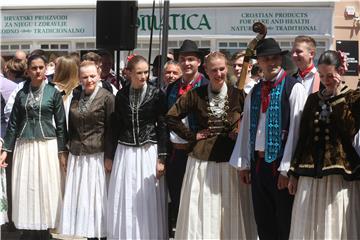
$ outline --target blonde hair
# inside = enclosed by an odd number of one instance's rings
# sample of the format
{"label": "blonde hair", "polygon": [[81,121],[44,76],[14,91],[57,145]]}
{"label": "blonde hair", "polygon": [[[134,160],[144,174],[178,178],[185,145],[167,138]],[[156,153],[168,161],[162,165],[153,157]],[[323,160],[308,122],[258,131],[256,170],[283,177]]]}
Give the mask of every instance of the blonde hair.
{"label": "blonde hair", "polygon": [[316,49],[316,42],[312,37],[303,35],[302,35],[295,37],[294,42],[294,43],[298,43],[305,42],[308,46],[308,50],[313,50],[315,53]]}
{"label": "blonde hair", "polygon": [[204,61],[204,66],[206,67],[210,62],[211,61],[214,59],[223,59],[225,60],[225,64],[228,65],[228,60],[226,56],[221,52],[215,52],[217,51],[213,52],[212,52],[205,56]]}
{"label": "blonde hair", "polygon": [[60,89],[65,91],[65,94],[64,99],[65,99],[70,95],[71,91],[79,85],[78,71],[78,67],[75,60],[69,56],[62,56],[57,59],[55,70],[54,79],[53,81]]}
{"label": "blonde hair", "polygon": [[89,52],[87,53],[82,56],[82,59],[83,63],[85,61],[90,61],[94,62],[97,66],[101,66],[101,56],[98,54],[94,52]]}
{"label": "blonde hair", "polygon": [[100,73],[100,69],[99,65],[95,64],[97,63],[91,60],[85,60],[81,62],[79,66],[79,72],[80,70],[80,69],[88,66],[94,66],[97,70],[98,73]]}
{"label": "blonde hair", "polygon": [[231,72],[232,68],[229,65],[229,61],[225,54],[221,53],[223,52],[216,51],[214,52],[212,52],[205,56],[204,61],[204,67],[206,71],[207,69],[207,67],[212,60],[215,59],[224,59],[227,70],[228,71],[225,82],[226,82],[227,85],[233,85],[231,82],[231,75],[233,75],[229,70],[229,68]]}
{"label": "blonde hair", "polygon": [[13,58],[6,63],[6,67],[7,71],[9,71],[14,74],[16,78],[24,76],[27,68],[27,62],[26,60],[22,60]]}

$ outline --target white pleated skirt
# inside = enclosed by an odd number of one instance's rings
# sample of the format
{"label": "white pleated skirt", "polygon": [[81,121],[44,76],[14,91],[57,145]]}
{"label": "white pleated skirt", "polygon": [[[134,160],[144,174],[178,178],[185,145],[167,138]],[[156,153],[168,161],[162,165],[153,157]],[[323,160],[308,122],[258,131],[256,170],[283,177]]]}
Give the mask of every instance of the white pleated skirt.
{"label": "white pleated skirt", "polygon": [[253,211],[250,185],[241,184],[236,169],[230,166],[227,162],[219,163],[199,160],[189,156],[182,187],[179,211],[175,235],[176,239],[257,239],[256,226]]}
{"label": "white pleated skirt", "polygon": [[7,214],[8,208],[7,194],[6,185],[6,173],[4,168],[0,168],[0,225],[1,225],[7,222],[8,220]]}
{"label": "white pleated skirt", "polygon": [[40,140],[28,140],[18,139],[15,146],[13,158],[12,177],[12,218],[17,229],[44,230],[57,227],[60,216],[62,202],[62,198],[60,178],[60,167],[58,157],[57,139],[38,141]]}
{"label": "white pleated skirt", "polygon": [[290,239],[360,239],[360,230],[358,224],[360,221],[360,181],[345,181],[341,175],[333,175],[320,178],[300,177],[298,183],[297,192],[295,196],[292,213]]}
{"label": "white pleated skirt", "polygon": [[104,166],[104,153],[99,153],[80,156],[76,156],[69,153],[65,188],[64,201],[62,211],[62,215],[59,229],[61,234],[74,236],[78,236],[90,238],[97,238],[106,237],[106,217],[107,193],[106,176]]}
{"label": "white pleated skirt", "polygon": [[112,171],[110,179],[108,195],[108,224],[107,239],[167,239],[167,233],[166,210],[165,201],[166,199],[164,181],[164,176],[160,180],[156,180],[157,145],[153,144],[147,144],[141,147],[132,147],[118,144],[114,159]]}

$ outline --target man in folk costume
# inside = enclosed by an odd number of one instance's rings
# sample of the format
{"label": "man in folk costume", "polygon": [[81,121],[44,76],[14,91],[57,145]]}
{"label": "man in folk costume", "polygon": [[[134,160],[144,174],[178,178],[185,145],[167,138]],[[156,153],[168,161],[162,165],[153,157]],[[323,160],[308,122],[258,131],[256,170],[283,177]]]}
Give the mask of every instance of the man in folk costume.
{"label": "man in folk costume", "polygon": [[240,170],[240,177],[242,181],[252,185],[252,197],[257,228],[260,239],[288,239],[290,228],[291,214],[293,198],[287,191],[288,179],[287,173],[296,146],[301,114],[307,96],[304,86],[296,79],[288,75],[281,67],[282,57],[288,51],[282,51],[275,39],[269,38],[260,41],[256,48],[256,57],[265,76],[254,87],[245,100],[244,113],[236,143],[229,163]]}
{"label": "man in folk costume", "polygon": [[[179,50],[179,55],[178,60],[183,74],[181,78],[168,86],[167,91],[167,104],[169,109],[173,106],[179,97],[200,86],[208,84],[210,82],[198,70],[201,63],[200,52],[195,42],[191,40],[185,40]],[[170,229],[175,228],[177,215],[179,207],[182,182],[185,172],[188,155],[190,147],[187,141],[181,138],[173,132],[170,132],[171,152],[169,159],[168,157],[166,176],[171,200],[170,209]],[[182,120],[182,122],[193,131],[197,132],[198,125],[194,115],[190,115]],[[171,231],[169,235],[173,235]]]}
{"label": "man in folk costume", "polygon": [[320,83],[320,79],[319,74],[314,64],[314,60],[316,52],[316,42],[312,37],[308,36],[297,36],[294,41],[294,44],[291,53],[292,59],[298,68],[298,72],[293,76],[296,78],[303,84],[305,88],[308,96],[312,93],[316,92],[323,88],[322,84]]}

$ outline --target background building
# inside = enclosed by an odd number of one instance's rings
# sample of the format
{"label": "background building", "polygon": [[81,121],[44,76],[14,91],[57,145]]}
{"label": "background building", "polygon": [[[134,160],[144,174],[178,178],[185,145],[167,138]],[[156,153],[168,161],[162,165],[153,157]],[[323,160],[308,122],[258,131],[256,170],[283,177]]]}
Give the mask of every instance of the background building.
{"label": "background building", "polygon": [[[358,41],[359,37],[358,24],[352,25],[354,21],[347,18],[344,14],[345,5],[355,6],[357,17],[359,12],[359,0],[339,2],[335,0],[245,0],[200,0],[196,1],[184,0],[170,0],[169,35],[168,47],[175,50],[179,48],[183,40],[188,38],[194,40],[205,51],[213,51],[220,50],[230,55],[235,52],[246,48],[247,43],[256,36],[251,29],[253,22],[262,20],[268,27],[268,37],[273,37],[279,41],[282,48],[290,50],[295,36],[300,35],[311,35],[317,42],[317,57],[327,49],[335,49],[337,40],[349,40]],[[1,47],[2,55],[12,55],[18,48],[29,52],[38,48],[61,54],[73,51],[91,50],[96,48],[95,40],[96,32],[96,0],[73,0],[51,1],[37,0],[29,1],[13,0],[2,3],[1,16]],[[149,47],[152,0],[139,0],[138,23],[138,38],[137,47],[134,52],[148,57]],[[161,12],[158,7],[155,11],[156,15],[152,51],[152,59],[160,52],[160,44]],[[114,19],[113,26],[115,29],[117,21],[121,20],[119,15],[119,19]],[[127,52],[122,52],[122,59],[126,59]]]}
{"label": "background building", "polygon": [[335,4],[334,21],[334,41],[333,43],[336,49],[340,49],[348,54],[349,69],[345,77],[348,84],[353,88],[358,86],[360,78],[359,72],[360,46],[360,0],[341,0]]}

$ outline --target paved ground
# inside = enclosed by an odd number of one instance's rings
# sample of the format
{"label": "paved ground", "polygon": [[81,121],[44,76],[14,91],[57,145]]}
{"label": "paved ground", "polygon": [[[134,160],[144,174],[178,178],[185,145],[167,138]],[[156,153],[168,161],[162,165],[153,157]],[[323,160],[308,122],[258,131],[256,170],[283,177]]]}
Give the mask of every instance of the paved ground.
{"label": "paved ground", "polygon": [[[0,240],[18,240],[20,236],[20,231],[12,232],[1,231],[1,233]],[[59,240],[86,240],[86,238],[75,238],[58,234],[52,234],[53,238]],[[175,240],[172,238],[168,239],[171,240]]]}
{"label": "paved ground", "polygon": [[53,238],[55,239],[68,240],[72,239],[73,240],[86,240],[86,238],[82,238],[80,237],[74,238],[67,236],[57,234],[53,234]]}
{"label": "paved ground", "polygon": [[[1,231],[1,235],[0,240],[18,240],[20,236],[21,232],[20,231],[12,232]],[[54,239],[65,240],[84,240],[87,238],[75,238],[58,234],[52,234],[52,235]]]}

